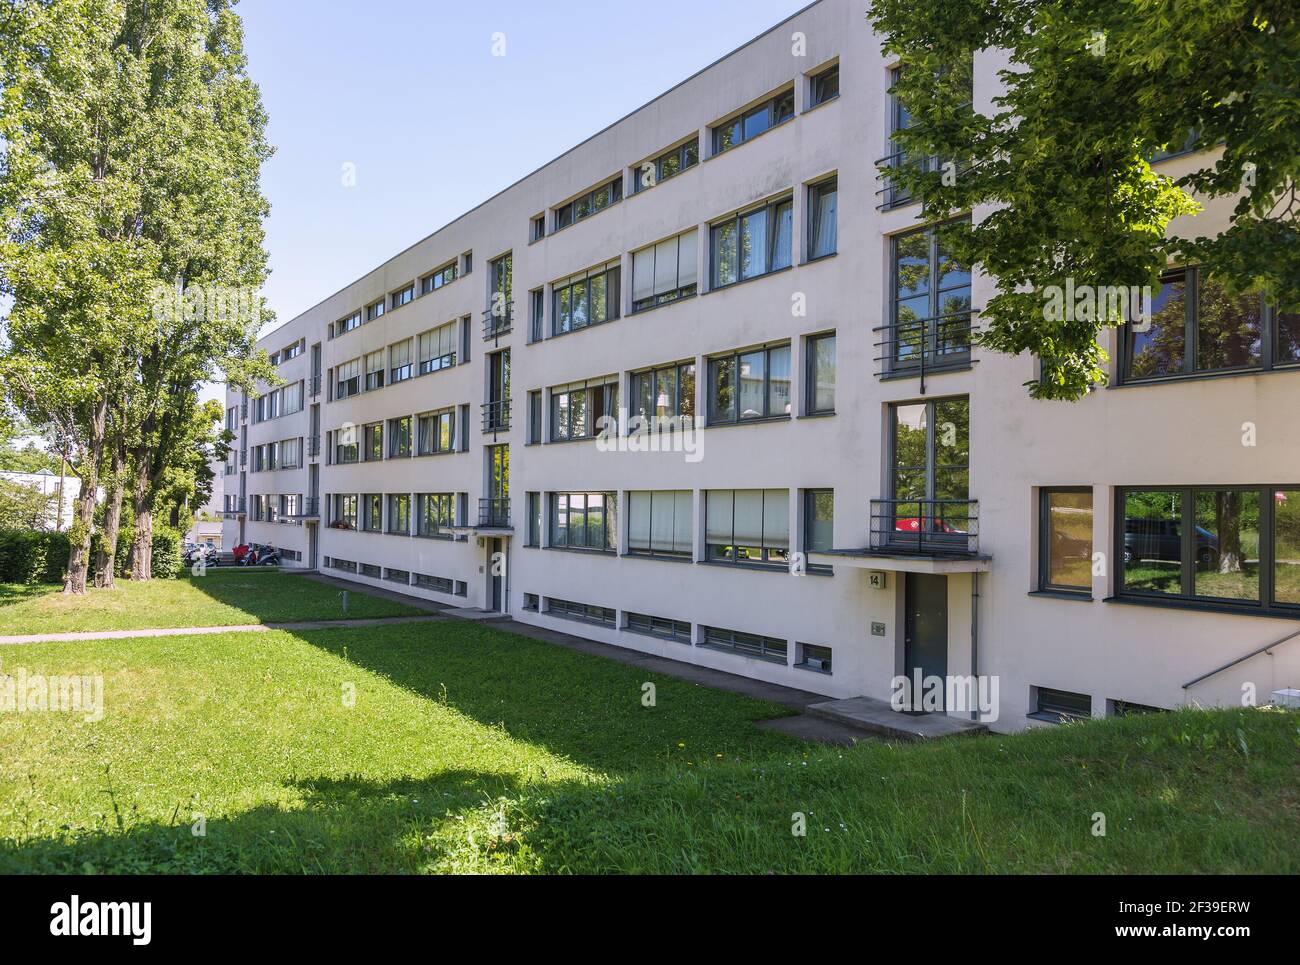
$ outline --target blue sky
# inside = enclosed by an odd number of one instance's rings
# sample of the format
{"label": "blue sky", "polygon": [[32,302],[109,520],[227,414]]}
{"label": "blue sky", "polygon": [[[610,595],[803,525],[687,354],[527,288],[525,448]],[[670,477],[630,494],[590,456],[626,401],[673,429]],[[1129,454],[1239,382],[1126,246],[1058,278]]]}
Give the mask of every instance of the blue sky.
{"label": "blue sky", "polygon": [[[440,0],[243,0],[236,9],[244,17],[250,74],[260,86],[269,117],[268,138],[278,151],[264,168],[264,191],[272,206],[266,240],[272,273],[264,291],[280,325],[506,186],[806,5],[807,0],[669,0],[448,2]],[[343,164],[355,164],[356,186],[343,187]],[[505,35],[505,56],[492,56],[493,36]]]}

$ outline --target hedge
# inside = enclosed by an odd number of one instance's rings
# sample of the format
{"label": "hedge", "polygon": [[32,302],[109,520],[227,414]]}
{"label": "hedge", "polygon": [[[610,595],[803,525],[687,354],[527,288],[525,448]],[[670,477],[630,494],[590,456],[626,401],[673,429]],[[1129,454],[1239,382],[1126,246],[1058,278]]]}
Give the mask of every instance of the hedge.
{"label": "hedge", "polygon": [[70,550],[70,543],[67,533],[14,529],[2,529],[0,533],[0,582],[21,583],[59,583],[63,580]]}

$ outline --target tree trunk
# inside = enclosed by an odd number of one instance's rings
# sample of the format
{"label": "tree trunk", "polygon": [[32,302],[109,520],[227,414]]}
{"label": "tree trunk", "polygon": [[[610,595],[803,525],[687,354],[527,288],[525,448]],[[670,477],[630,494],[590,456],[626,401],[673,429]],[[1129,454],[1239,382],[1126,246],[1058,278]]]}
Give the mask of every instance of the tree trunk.
{"label": "tree trunk", "polygon": [[95,585],[100,588],[115,588],[116,550],[124,493],[124,449],[120,443],[114,447],[111,470],[112,482],[105,509],[100,551],[97,558]]}
{"label": "tree trunk", "polygon": [[82,485],[77,500],[77,512],[70,533],[70,551],[63,593],[81,595],[85,593],[90,560],[90,548],[99,479],[99,466],[104,450],[107,410],[107,400],[96,402],[91,414],[90,425],[89,450],[82,462],[85,471],[81,478]]}
{"label": "tree trunk", "polygon": [[131,554],[131,580],[136,581],[146,581],[152,578],[152,484],[149,473],[150,459],[147,451],[136,453],[136,478],[133,496],[134,530]]}

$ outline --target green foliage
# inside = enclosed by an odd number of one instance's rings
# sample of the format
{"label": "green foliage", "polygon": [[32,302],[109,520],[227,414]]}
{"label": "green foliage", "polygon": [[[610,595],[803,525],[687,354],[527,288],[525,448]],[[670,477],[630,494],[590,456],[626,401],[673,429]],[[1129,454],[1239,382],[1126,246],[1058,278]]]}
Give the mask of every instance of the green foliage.
{"label": "green foliage", "polygon": [[152,577],[159,579],[176,579],[183,569],[182,552],[183,533],[168,527],[155,526],[152,535]]}
{"label": "green foliage", "polygon": [[51,524],[55,510],[56,493],[44,494],[37,486],[6,478],[0,478],[0,528],[42,529]]}
{"label": "green foliage", "polygon": [[[1295,140],[1300,126],[1300,20],[1293,0],[1186,0],[1174,6],[1142,0],[1032,0],[992,3],[981,0],[874,0],[869,17],[903,65],[896,91],[914,121],[896,140],[908,160],[890,176],[907,192],[922,199],[924,218],[933,224],[978,208],[989,212],[982,222],[955,232],[954,249],[964,264],[979,262],[998,288],[982,309],[982,345],[1008,354],[1034,353],[1042,362],[1043,381],[1027,383],[1032,396],[1073,400],[1105,379],[1106,352],[1096,343],[1103,328],[1121,321],[1117,312],[1100,318],[1049,319],[1043,309],[1046,288],[1063,288],[1068,277],[1078,286],[1154,287],[1168,262],[1206,264],[1229,292],[1260,291],[1286,308],[1300,308],[1300,203],[1295,196],[1300,160]],[[1238,196],[1230,227],[1218,237],[1165,237],[1172,219],[1197,214],[1204,199]],[[1013,66],[998,73],[1005,89],[984,113],[971,110],[970,52],[992,57],[1005,50]],[[1181,147],[1192,130],[1206,150],[1195,172],[1178,180],[1154,172],[1147,160],[1159,149]]]}
{"label": "green foliage", "polygon": [[0,582],[22,584],[58,582],[62,580],[69,553],[69,539],[65,533],[48,532],[26,529],[0,529]]}

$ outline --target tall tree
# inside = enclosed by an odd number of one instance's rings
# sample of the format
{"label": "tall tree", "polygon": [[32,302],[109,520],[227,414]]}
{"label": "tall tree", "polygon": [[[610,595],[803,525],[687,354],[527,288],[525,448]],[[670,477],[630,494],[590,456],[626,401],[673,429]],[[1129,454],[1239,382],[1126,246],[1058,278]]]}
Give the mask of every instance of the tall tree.
{"label": "tall tree", "polygon": [[168,447],[184,443],[194,402],[177,402],[217,376],[240,386],[271,374],[263,354],[254,353],[256,333],[265,316],[257,293],[267,273],[261,222],[268,211],[259,184],[261,163],[270,155],[259,91],[247,76],[241,22],[233,11],[234,0],[6,0],[0,23],[0,134],[6,145],[0,173],[0,214],[8,231],[0,245],[0,283],[14,298],[1,374],[6,392],[35,420],[52,423],[73,447],[83,482],[65,590],[84,591],[96,491],[105,465],[113,486],[130,471],[137,546],[149,547],[152,505],[164,468],[174,460]]}
{"label": "tall tree", "polygon": [[[1044,311],[1044,293],[1073,279],[1075,286],[1154,286],[1169,261],[1205,264],[1231,293],[1261,292],[1285,309],[1300,309],[1300,152],[1295,145],[1300,123],[1300,10],[1292,0],[1003,0],[874,0],[869,17],[903,67],[895,90],[914,122],[896,137],[905,159],[889,176],[922,201],[930,224],[986,205],[991,211],[981,223],[955,231],[959,256],[994,275],[997,292],[981,310],[981,344],[1000,352],[1037,354],[1044,378],[1027,385],[1035,397],[1074,399],[1104,380],[1105,351],[1097,344],[1102,328],[1120,322],[1119,312],[1055,319]],[[1012,66],[998,73],[1004,88],[987,113],[971,110],[968,78],[959,66],[995,48],[1006,52]],[[1213,237],[1167,238],[1170,220],[1199,211],[1200,198],[1238,197],[1228,230]],[[1158,150],[1183,146],[1191,131],[1206,149],[1199,168],[1177,179],[1154,173],[1148,159]]]}

